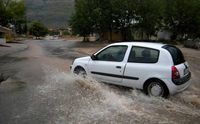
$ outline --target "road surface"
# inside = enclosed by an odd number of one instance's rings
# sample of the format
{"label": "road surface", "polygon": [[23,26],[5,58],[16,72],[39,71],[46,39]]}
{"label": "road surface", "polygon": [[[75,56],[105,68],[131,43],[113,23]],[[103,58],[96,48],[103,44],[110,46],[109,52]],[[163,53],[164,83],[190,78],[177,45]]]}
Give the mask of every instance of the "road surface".
{"label": "road surface", "polygon": [[75,42],[54,40],[38,40],[36,41],[30,40],[24,42],[28,47],[27,49],[20,52],[16,52],[0,58],[0,75],[2,72],[5,76],[9,76],[8,80],[3,82],[0,86],[0,124],[54,124],[83,123],[115,124],[116,123],[137,123],[142,124],[147,123],[158,124],[156,123],[169,124],[199,124],[200,120],[200,109],[192,104],[183,101],[182,97],[189,94],[193,95],[193,87],[180,94],[172,96],[168,99],[156,98],[150,98],[138,90],[103,84],[93,79],[84,79],[70,74],[69,69],[72,62],[75,58],[84,56],[86,55],[73,51],[73,48],[78,47],[84,47],[79,42]]}

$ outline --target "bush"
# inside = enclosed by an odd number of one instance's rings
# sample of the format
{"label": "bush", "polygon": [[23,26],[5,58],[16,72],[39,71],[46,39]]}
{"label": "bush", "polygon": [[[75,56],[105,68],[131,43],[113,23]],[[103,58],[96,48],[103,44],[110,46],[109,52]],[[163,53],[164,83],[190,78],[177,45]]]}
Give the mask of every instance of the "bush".
{"label": "bush", "polygon": [[62,35],[70,35],[70,33],[69,32],[65,30],[65,31],[62,32]]}
{"label": "bush", "polygon": [[59,35],[60,33],[57,31],[49,31],[48,35],[49,34],[51,36],[55,35]]}

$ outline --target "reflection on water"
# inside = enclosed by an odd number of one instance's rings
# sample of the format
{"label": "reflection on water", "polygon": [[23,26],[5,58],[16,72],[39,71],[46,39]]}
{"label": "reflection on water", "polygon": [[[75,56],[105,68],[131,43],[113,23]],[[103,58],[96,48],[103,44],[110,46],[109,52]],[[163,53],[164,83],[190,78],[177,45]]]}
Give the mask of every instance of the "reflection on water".
{"label": "reflection on water", "polygon": [[181,95],[172,96],[168,99],[158,98],[151,98],[145,95],[139,90],[122,88],[121,87],[100,83],[94,79],[90,78],[83,79],[82,77],[72,75],[47,66],[42,66],[45,73],[44,82],[37,88],[38,90],[37,94],[35,94],[36,97],[40,97],[41,101],[34,103],[31,109],[34,111],[35,106],[46,103],[46,109],[51,109],[51,113],[56,113],[56,118],[50,121],[50,123],[111,123],[176,123],[196,123],[200,122],[200,113],[199,109],[192,104],[186,102],[181,96],[191,91],[188,90],[180,94]]}

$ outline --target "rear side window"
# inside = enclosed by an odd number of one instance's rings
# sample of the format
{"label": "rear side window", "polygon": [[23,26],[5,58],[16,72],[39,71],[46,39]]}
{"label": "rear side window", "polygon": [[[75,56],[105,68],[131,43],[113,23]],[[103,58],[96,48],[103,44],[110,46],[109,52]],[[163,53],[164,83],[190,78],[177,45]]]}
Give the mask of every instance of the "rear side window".
{"label": "rear side window", "polygon": [[128,62],[139,63],[156,63],[158,60],[159,55],[159,51],[154,49],[147,48],[141,47],[134,47],[136,46],[132,47],[132,49],[129,56]]}
{"label": "rear side window", "polygon": [[185,61],[184,57],[182,53],[177,47],[173,46],[164,46],[165,49],[169,51],[173,59],[174,65],[178,65],[185,62]]}

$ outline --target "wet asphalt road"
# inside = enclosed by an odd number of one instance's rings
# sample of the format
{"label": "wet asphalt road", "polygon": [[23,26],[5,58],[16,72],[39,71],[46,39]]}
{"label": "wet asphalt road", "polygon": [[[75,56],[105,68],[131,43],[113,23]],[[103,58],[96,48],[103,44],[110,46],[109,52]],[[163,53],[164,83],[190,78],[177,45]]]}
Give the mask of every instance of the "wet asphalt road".
{"label": "wet asphalt road", "polygon": [[9,76],[8,80],[4,82],[0,85],[0,124],[49,124],[88,123],[98,123],[102,124],[109,123],[164,123],[193,124],[199,124],[200,120],[200,113],[199,109],[189,103],[183,102],[180,96],[189,94],[193,94],[193,87],[185,92],[171,97],[167,99],[150,98],[146,96],[140,91],[132,89],[128,89],[115,86],[102,84],[93,79],[83,79],[70,74],[68,70],[73,59],[86,55],[76,52],[71,48],[78,47],[85,47],[78,42],[69,42],[45,40],[37,41],[29,41],[25,41],[23,42],[29,46],[27,50],[11,54],[0,59],[0,74],[4,73],[5,76]]}
{"label": "wet asphalt road", "polygon": [[[71,49],[75,46],[78,46],[76,42],[71,42],[53,41],[44,40],[40,41],[25,41],[23,42],[29,46],[27,50],[11,54],[7,56],[0,58],[0,74],[4,74],[4,76],[9,76],[8,80],[4,82],[0,85],[0,124],[25,123],[33,124],[38,123],[48,123],[49,119],[53,116],[44,106],[46,106],[46,103],[42,103],[37,106],[31,107],[31,104],[42,100],[34,95],[38,93],[37,88],[38,84],[42,84],[45,76],[44,68],[51,68],[49,67],[55,68],[67,73],[69,72],[69,68],[72,60],[78,57],[84,56],[83,54],[75,52]],[[28,115],[28,114],[31,109],[38,109],[35,112],[36,116]]]}

